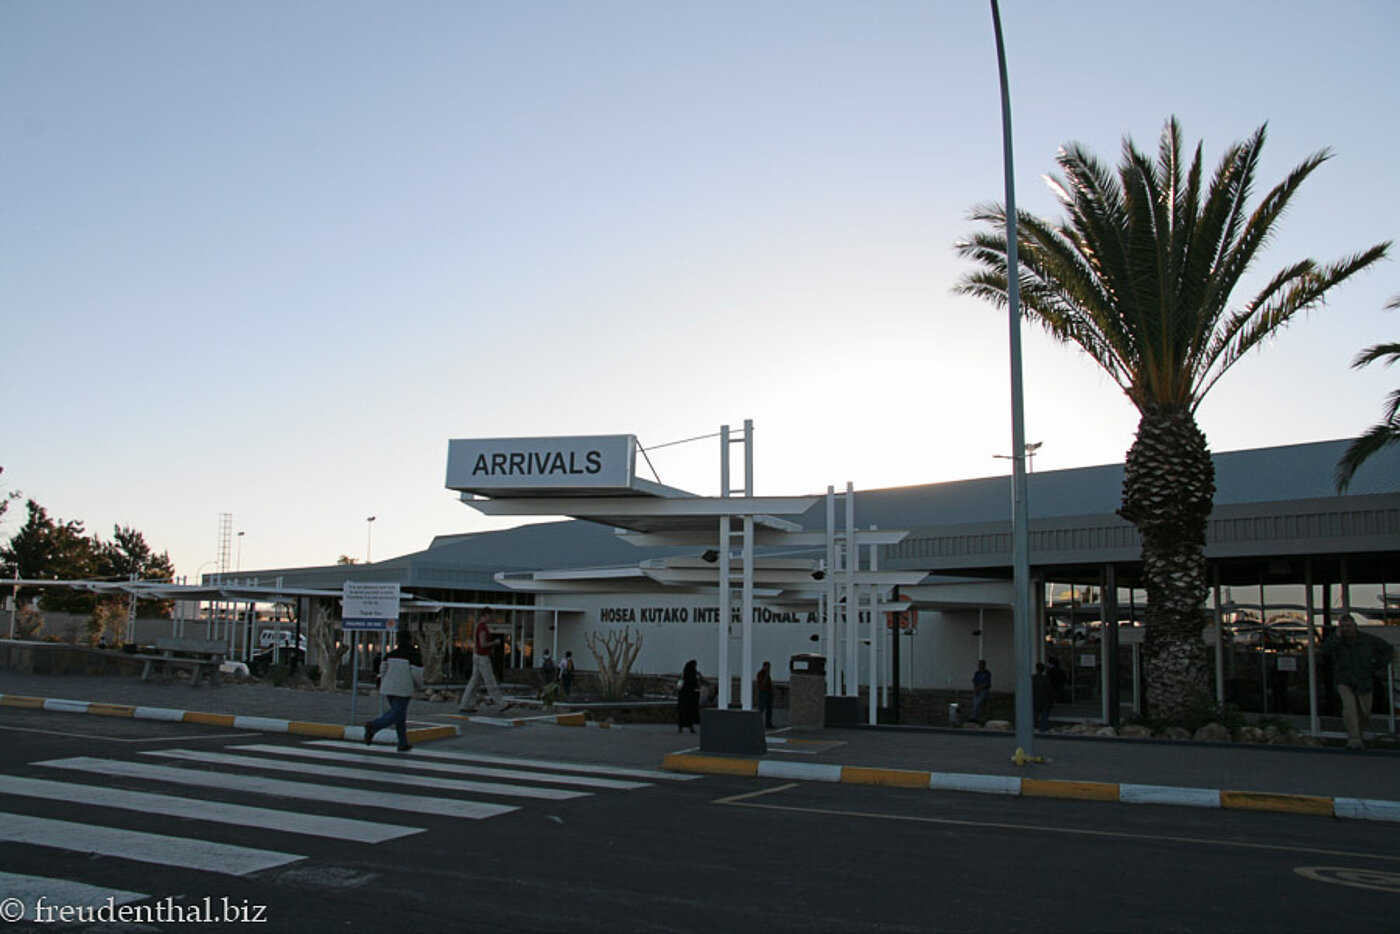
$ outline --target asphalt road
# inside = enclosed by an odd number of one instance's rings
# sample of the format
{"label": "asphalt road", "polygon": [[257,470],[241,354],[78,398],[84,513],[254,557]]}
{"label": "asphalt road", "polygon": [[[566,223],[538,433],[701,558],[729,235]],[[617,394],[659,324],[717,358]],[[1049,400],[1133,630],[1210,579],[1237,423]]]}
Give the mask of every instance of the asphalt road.
{"label": "asphalt road", "polygon": [[[265,931],[767,932],[884,931],[1375,931],[1392,929],[1400,907],[1400,850],[1392,825],[1293,815],[996,797],[865,786],[657,775],[609,764],[486,761],[482,750],[453,743],[423,745],[407,756],[358,746],[163,723],[0,711],[0,915],[23,906],[27,919],[0,926],[3,931],[185,931],[256,922]],[[147,912],[123,924],[61,922],[60,910],[88,905]]]}

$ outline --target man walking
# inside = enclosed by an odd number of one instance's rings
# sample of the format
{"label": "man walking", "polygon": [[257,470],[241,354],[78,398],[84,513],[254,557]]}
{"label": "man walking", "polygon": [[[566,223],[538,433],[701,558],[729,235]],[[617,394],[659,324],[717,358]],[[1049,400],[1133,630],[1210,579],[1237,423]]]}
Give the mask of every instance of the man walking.
{"label": "man walking", "polygon": [[406,633],[400,633],[395,649],[387,655],[379,667],[380,694],[386,698],[388,709],[379,717],[366,723],[363,729],[363,743],[371,746],[375,732],[393,725],[396,730],[399,752],[406,752],[412,749],[407,732],[406,717],[408,706],[415,692],[423,688],[423,670],[420,652]]}
{"label": "man walking", "polygon": [[1347,748],[1356,749],[1364,748],[1363,738],[1372,709],[1373,679],[1387,668],[1394,656],[1394,649],[1388,642],[1372,634],[1359,632],[1354,617],[1350,614],[1345,614],[1339,619],[1337,631],[1327,638],[1321,647],[1323,655],[1331,661],[1333,668],[1333,680],[1342,702],[1343,718],[1347,735]]}
{"label": "man walking", "polygon": [[459,713],[473,713],[483,688],[493,704],[501,708],[509,706],[498,683],[494,672],[492,654],[497,640],[490,632],[489,624],[494,618],[493,609],[487,606],[478,617],[474,633],[474,651],[471,677],[463,692],[459,706]]}

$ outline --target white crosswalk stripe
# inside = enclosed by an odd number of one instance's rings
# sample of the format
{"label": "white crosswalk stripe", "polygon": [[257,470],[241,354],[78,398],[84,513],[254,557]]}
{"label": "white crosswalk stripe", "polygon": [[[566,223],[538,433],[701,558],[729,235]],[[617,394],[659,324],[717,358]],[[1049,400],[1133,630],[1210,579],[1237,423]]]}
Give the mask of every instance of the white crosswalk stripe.
{"label": "white crosswalk stripe", "polygon": [[[418,749],[410,756],[339,740],[288,745],[256,743],[228,747],[227,752],[180,748],[144,751],[138,760],[78,756],[31,763],[72,777],[73,781],[0,773],[0,837],[11,854],[28,845],[200,871],[239,876],[305,860],[293,841],[312,837],[372,845],[426,831],[424,826],[367,819],[366,808],[422,817],[479,820],[516,812],[527,802],[561,802],[602,793],[638,790],[662,781],[697,778],[650,770]],[[40,895],[53,905],[124,904],[157,896],[85,882],[0,872],[0,894],[32,905]],[[113,810],[184,819],[179,834],[146,832],[114,826]],[[256,829],[267,849],[208,840],[219,826]],[[25,802],[64,805],[63,820],[25,812]],[[317,813],[302,813],[292,802],[315,801]],[[215,799],[215,795],[249,797],[247,804]],[[118,787],[122,779],[141,783],[141,790]],[[354,817],[324,813],[342,807],[355,813]],[[266,772],[296,772],[297,778],[274,777]]]}
{"label": "white crosswalk stripe", "polygon": [[4,919],[12,922],[21,920],[36,921],[40,920],[34,906],[71,906],[75,908],[97,908],[109,904],[122,905],[148,898],[147,894],[59,879],[5,872],[0,872],[0,891],[5,898],[16,899],[25,910],[22,917]]}
{"label": "white crosswalk stripe", "polygon": [[318,801],[333,801],[348,805],[380,808],[458,818],[479,819],[493,817],[516,810],[516,806],[456,799],[390,793],[314,783],[134,762],[83,757],[38,762],[43,766],[203,787],[217,788],[290,798]]}
{"label": "white crosswalk stripe", "polygon": [[[516,769],[506,769],[474,764],[467,760],[451,762],[438,761],[430,758],[411,762],[413,772],[426,771],[464,773],[493,778],[514,779],[610,790],[632,790],[650,786],[648,782],[620,780],[588,775],[571,775],[560,773],[544,774]],[[251,744],[231,747],[243,751],[270,753],[317,759],[383,764],[385,760],[383,753],[349,751],[353,746],[345,750],[333,750],[285,747],[268,744]]]}
{"label": "white crosswalk stripe", "polygon": [[15,776],[0,775],[0,793],[121,809],[299,834],[313,835],[357,842],[374,843],[422,832],[421,828],[227,803],[109,787],[59,782]]}
{"label": "white crosswalk stripe", "polygon": [[[583,796],[588,793],[520,785],[437,778],[415,774],[333,766],[318,766],[315,773],[322,777],[336,777],[503,796],[561,800]],[[259,758],[198,750],[153,750],[144,754],[202,762],[302,773],[307,769],[306,763]]]}
{"label": "white crosswalk stripe", "polygon": [[300,855],[225,844],[203,840],[9,813],[0,822],[0,840],[15,843],[27,843],[79,852],[92,853],[169,866],[176,866],[239,876],[303,859]]}
{"label": "white crosswalk stripe", "polygon": [[[442,750],[422,750],[416,747],[413,752],[415,759],[421,758],[462,763],[487,763],[504,765],[519,769],[541,769],[565,771],[575,773],[615,776],[621,778],[635,778],[649,782],[685,782],[703,779],[701,775],[645,769],[590,764],[476,753],[465,753]],[[346,748],[354,748],[354,744],[338,740],[317,740],[307,745]],[[379,754],[400,755],[388,749],[375,749]]]}

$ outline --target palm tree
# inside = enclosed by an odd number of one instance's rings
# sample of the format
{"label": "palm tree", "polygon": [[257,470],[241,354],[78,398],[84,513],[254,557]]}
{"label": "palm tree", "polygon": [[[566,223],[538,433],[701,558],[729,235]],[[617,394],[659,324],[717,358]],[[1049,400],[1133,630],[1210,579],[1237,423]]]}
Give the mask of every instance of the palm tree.
{"label": "palm tree", "polygon": [[[1362,464],[1385,448],[1400,442],[1400,389],[1387,396],[1384,418],[1351,443],[1339,463],[1336,472],[1336,482],[1339,492],[1344,492]],[[1379,360],[1388,366],[1400,359],[1400,343],[1392,342],[1374,345],[1361,352],[1352,363],[1353,368],[1363,367]],[[1385,305],[1388,310],[1400,309],[1400,295],[1396,295]]]}
{"label": "palm tree", "polygon": [[[1055,223],[1018,211],[1019,286],[1025,312],[1061,341],[1076,344],[1104,369],[1140,412],[1137,435],[1127,455],[1120,513],[1141,533],[1147,631],[1145,654],[1148,708],[1155,718],[1181,721],[1195,703],[1209,699],[1207,656],[1201,635],[1208,582],[1203,552],[1207,520],[1213,506],[1214,472],[1206,440],[1194,416],[1206,393],[1235,362],[1284,327],[1299,313],[1321,305],[1330,289],[1386,256],[1390,243],[1380,244],[1327,266],[1305,258],[1281,269],[1244,305],[1229,308],[1230,296],[1252,266],[1302,182],[1331,156],[1325,149],[1301,162],[1251,210],[1247,209],[1266,134],[1263,125],[1247,140],[1229,147],[1209,180],[1203,174],[1200,143],[1188,165],[1182,159],[1182,131],[1175,117],[1165,122],[1155,163],[1126,139],[1116,174],[1080,146],[1070,143],[1056,155],[1063,174],[1050,183],[1068,218]],[[974,208],[971,219],[989,225],[955,248],[980,267],[959,279],[957,291],[1007,305],[1006,208],[988,203]]]}

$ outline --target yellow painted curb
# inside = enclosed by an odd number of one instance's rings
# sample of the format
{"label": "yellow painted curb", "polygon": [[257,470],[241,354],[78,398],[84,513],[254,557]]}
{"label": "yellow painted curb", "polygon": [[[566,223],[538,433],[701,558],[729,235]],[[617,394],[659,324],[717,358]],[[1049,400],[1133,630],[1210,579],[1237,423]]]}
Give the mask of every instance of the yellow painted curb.
{"label": "yellow painted curb", "polygon": [[1237,809],[1305,814],[1319,816],[1332,816],[1334,812],[1333,798],[1306,795],[1259,792],[1243,792],[1221,790],[1220,795],[1222,807]]}
{"label": "yellow painted curb", "polygon": [[106,716],[130,718],[134,716],[136,708],[125,705],[94,703],[90,703],[87,708],[87,713]]}
{"label": "yellow painted curb", "polygon": [[557,725],[565,726],[578,727],[586,726],[587,720],[586,714],[581,711],[576,713],[558,715],[556,720]]}
{"label": "yellow painted curb", "polygon": [[929,788],[930,773],[906,770],[845,766],[841,770],[841,782],[846,783],[853,783],[912,788]]}
{"label": "yellow painted curb", "polygon": [[438,726],[434,727],[410,728],[407,732],[412,742],[425,742],[442,739],[453,738],[459,735],[455,727],[448,726]]}
{"label": "yellow painted curb", "polygon": [[1021,779],[1021,795],[1027,797],[1042,797],[1117,802],[1120,796],[1119,785],[1115,783],[1089,782],[1055,780]]}
{"label": "yellow painted curb", "polygon": [[739,759],[732,759],[710,756],[672,753],[665,756],[662,766],[667,770],[748,777],[756,777],[758,770],[757,760]]}
{"label": "yellow painted curb", "polygon": [[45,700],[44,698],[13,695],[0,695],[0,706],[6,706],[35,709],[43,707]]}
{"label": "yellow painted curb", "polygon": [[235,716],[231,715],[186,711],[182,718],[183,722],[224,727],[234,727]]}
{"label": "yellow painted curb", "polygon": [[289,721],[287,732],[290,734],[305,735],[337,739],[344,738],[345,727],[336,725],[302,721]]}

